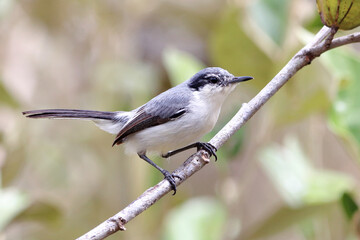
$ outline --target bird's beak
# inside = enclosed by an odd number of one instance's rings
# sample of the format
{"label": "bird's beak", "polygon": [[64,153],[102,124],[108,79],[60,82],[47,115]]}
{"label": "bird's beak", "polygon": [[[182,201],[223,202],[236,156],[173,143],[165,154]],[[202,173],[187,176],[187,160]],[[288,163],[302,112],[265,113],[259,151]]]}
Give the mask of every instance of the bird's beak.
{"label": "bird's beak", "polygon": [[242,76],[238,77],[235,77],[231,80],[229,82],[230,84],[242,82],[247,81],[253,79],[253,77],[247,76]]}

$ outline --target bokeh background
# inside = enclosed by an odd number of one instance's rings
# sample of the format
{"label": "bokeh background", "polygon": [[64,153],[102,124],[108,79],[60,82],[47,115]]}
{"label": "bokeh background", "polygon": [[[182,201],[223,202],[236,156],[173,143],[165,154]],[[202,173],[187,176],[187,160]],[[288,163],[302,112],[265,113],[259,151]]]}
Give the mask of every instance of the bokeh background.
{"label": "bokeh background", "polygon": [[[139,0],[71,0],[0,0],[0,235],[1,240],[24,239],[75,239],[126,206],[145,190],[162,179],[160,174],[137,157],[125,155],[122,147],[111,147],[113,136],[99,130],[91,122],[25,119],[20,112],[27,110],[46,108],[73,108],[110,111],[134,109],[161,92],[183,81],[205,66],[221,66],[236,75],[251,75],[255,80],[240,85],[226,101],[216,128],[204,140],[210,139],[234,114],[244,102],[249,101],[322,26],[313,0],[195,0],[155,0],[151,1]],[[218,153],[219,161],[211,163],[177,189],[177,196],[167,196],[127,225],[127,231],[117,233],[107,239],[164,239],[171,240],[188,239],[288,239],[301,240],[330,239],[334,240],[357,239],[359,228],[357,205],[359,199],[360,157],[360,65],[359,44],[354,44],[325,53],[302,70],[275,95]],[[179,165],[193,152],[189,151],[168,161],[152,156],[157,163],[170,171]]]}

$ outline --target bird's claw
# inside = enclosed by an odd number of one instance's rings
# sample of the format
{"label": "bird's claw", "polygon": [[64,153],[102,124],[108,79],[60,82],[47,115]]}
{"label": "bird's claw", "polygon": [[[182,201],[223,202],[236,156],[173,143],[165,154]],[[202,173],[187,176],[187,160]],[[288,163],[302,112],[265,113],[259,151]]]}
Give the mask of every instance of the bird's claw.
{"label": "bird's claw", "polygon": [[161,157],[163,158],[167,158],[171,156],[171,151],[167,152],[166,154],[162,154]]}
{"label": "bird's claw", "polygon": [[216,147],[209,143],[205,143],[199,142],[199,145],[197,149],[198,151],[200,150],[204,150],[211,156],[209,157],[213,156],[215,157],[215,161],[217,161],[217,157],[216,153],[217,149]]}
{"label": "bird's claw", "polygon": [[171,188],[174,192],[173,195],[177,194],[176,193],[176,183],[174,178],[179,178],[181,181],[182,179],[179,175],[175,174],[172,174],[165,170],[161,173],[163,173],[165,179],[170,183],[171,187]]}

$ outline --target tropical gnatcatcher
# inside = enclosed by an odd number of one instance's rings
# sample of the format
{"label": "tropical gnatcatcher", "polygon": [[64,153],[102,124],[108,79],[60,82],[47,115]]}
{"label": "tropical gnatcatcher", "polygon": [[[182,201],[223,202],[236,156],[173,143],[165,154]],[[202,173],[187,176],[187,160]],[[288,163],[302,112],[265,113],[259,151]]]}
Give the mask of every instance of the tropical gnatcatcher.
{"label": "tropical gnatcatcher", "polygon": [[99,128],[112,134],[117,134],[113,146],[124,143],[129,150],[137,152],[138,156],[159,170],[169,182],[175,194],[176,188],[174,177],[178,177],[161,168],[146,156],[146,151],[155,151],[160,152],[162,157],[167,158],[182,151],[195,147],[199,150],[202,149],[208,152],[210,156],[214,155],[217,159],[216,153],[217,149],[209,143],[197,142],[201,137],[212,130],[218,118],[223,102],[229,94],[235,87],[237,83],[253,79],[254,78],[248,76],[236,77],[220,67],[210,67],[202,70],[197,73],[188,80],[160,94],[138,108],[128,112],[122,111],[110,112],[83,110],[61,109],[34,110],[22,112],[26,117],[33,118],[72,119],[92,120]]}

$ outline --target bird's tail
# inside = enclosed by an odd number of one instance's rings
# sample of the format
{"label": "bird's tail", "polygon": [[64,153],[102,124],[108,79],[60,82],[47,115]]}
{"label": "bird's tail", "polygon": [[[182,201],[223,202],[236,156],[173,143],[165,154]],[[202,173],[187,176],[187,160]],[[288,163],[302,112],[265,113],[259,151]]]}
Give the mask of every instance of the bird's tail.
{"label": "bird's tail", "polygon": [[60,119],[73,119],[90,120],[94,122],[97,126],[103,130],[113,134],[117,134],[128,119],[127,112],[112,112],[98,111],[86,110],[64,109],[45,109],[41,110],[37,110],[25,111],[24,110],[23,115],[29,118],[37,118]]}
{"label": "bird's tail", "polygon": [[42,110],[35,110],[27,111],[23,112],[23,115],[30,118],[40,118],[61,119],[75,119],[94,120],[99,119],[108,120],[112,120],[116,117],[116,112],[110,112],[96,111],[86,110],[64,109],[44,109]]}

